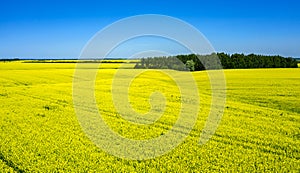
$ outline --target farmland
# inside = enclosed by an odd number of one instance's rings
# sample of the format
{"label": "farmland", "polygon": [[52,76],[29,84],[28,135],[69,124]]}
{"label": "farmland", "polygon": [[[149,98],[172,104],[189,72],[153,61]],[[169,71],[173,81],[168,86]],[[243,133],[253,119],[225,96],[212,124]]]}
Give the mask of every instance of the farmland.
{"label": "farmland", "polygon": [[[77,119],[74,109],[72,93],[73,77],[76,65],[75,63],[32,63],[8,62],[0,64],[0,171],[5,172],[145,172],[198,172],[202,171],[221,172],[252,172],[256,171],[289,172],[298,172],[300,168],[300,106],[299,102],[300,92],[300,69],[268,69],[224,70],[227,84],[226,94],[227,92],[225,111],[221,122],[214,136],[204,145],[199,145],[198,141],[208,115],[211,98],[211,90],[207,72],[203,71],[192,73],[197,82],[200,98],[200,109],[195,126],[183,143],[165,155],[153,159],[143,160],[131,160],[119,158],[111,155],[98,148],[84,133]],[[165,133],[173,126],[179,112],[180,94],[178,88],[170,78],[157,70],[149,70],[143,73],[133,81],[129,91],[129,97],[133,108],[138,112],[144,113],[149,111],[150,107],[148,95],[155,90],[162,91],[168,102],[164,115],[155,124],[145,125],[132,125],[120,117],[114,108],[110,91],[113,77],[121,65],[117,63],[102,63],[95,84],[95,96],[99,110],[110,127],[124,137],[138,140],[153,138]],[[125,64],[124,73],[140,69],[131,69],[135,64]],[[184,80],[186,72],[170,71]],[[87,63],[81,66],[87,72],[95,66]]]}

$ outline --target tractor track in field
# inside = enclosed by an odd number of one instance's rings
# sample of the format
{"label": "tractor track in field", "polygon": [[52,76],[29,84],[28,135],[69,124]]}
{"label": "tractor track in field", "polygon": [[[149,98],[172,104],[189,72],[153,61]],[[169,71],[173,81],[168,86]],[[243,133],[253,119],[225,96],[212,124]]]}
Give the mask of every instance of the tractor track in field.
{"label": "tractor track in field", "polygon": [[8,167],[12,168],[15,172],[20,173],[25,173],[26,171],[20,168],[14,163],[10,160],[8,160],[0,151],[0,160],[4,162],[2,163],[5,163]]}

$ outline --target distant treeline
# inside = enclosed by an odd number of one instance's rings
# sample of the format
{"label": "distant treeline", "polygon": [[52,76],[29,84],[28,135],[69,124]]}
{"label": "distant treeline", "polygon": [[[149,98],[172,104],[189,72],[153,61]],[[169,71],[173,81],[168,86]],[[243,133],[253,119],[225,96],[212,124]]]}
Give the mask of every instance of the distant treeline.
{"label": "distant treeline", "polygon": [[136,63],[136,60],[130,60],[132,61],[127,60],[123,60],[119,59],[113,60],[114,59],[110,60],[64,60],[56,59],[54,60],[26,60],[22,62],[25,63]]}
{"label": "distant treeline", "polygon": [[89,59],[91,60],[85,59],[49,59],[21,59],[15,58],[13,59],[0,59],[0,62],[9,62],[20,61],[23,63],[132,63],[136,64],[135,63],[140,60],[131,59],[133,60],[128,60],[124,58],[125,59],[111,59],[113,58],[107,59]]}
{"label": "distant treeline", "polygon": [[156,57],[142,58],[141,61],[136,64],[135,68],[158,69],[169,69],[182,70],[197,71],[213,69],[221,69],[219,68],[228,69],[236,69],[259,68],[296,68],[298,67],[296,59],[291,58],[287,58],[280,56],[270,56],[250,54],[249,55],[239,54],[231,54],[233,55],[222,53],[218,53],[216,54],[215,53],[208,55],[197,55],[193,54],[185,55],[181,55],[165,57]]}
{"label": "distant treeline", "polygon": [[17,58],[12,58],[14,59],[0,59],[0,62],[6,62],[19,61],[21,59]]}

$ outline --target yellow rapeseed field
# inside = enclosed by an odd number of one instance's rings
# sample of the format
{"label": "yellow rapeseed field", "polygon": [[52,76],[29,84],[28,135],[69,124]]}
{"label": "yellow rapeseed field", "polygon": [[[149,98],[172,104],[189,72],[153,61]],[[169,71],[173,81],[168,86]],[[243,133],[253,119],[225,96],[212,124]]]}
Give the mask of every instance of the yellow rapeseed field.
{"label": "yellow rapeseed field", "polygon": [[[177,147],[166,154],[153,159],[141,160],[132,160],[119,158],[109,154],[99,148],[87,137],[82,129],[75,113],[72,93],[73,79],[76,63],[43,63],[1,62],[0,68],[0,172],[202,172],[298,172],[300,168],[300,89],[300,69],[266,69],[224,70],[227,86],[225,111],[221,122],[215,134],[205,145],[198,145],[199,138],[210,110],[211,94],[211,88],[206,71],[191,73],[196,80],[200,99],[198,117],[195,125],[185,140]],[[149,110],[164,111],[164,115],[152,124],[142,125],[127,122],[115,108],[111,94],[114,76],[118,71],[122,70],[122,77],[126,79],[135,64],[125,64],[124,69],[117,69],[122,65],[118,63],[102,63],[98,72],[95,83],[95,97],[99,111],[107,124],[113,131],[126,138],[140,140],[155,138],[168,132],[177,120],[182,102],[193,105],[193,100],[183,100],[179,88],[171,77],[158,70],[148,70],[143,72],[131,81],[128,98],[133,110],[141,114],[146,114]],[[164,108],[159,104],[153,108],[151,104],[151,96],[153,92],[163,93],[166,103]],[[171,73],[184,81],[187,72],[181,72],[170,70]],[[87,63],[82,66],[87,71],[91,70],[92,65]]]}

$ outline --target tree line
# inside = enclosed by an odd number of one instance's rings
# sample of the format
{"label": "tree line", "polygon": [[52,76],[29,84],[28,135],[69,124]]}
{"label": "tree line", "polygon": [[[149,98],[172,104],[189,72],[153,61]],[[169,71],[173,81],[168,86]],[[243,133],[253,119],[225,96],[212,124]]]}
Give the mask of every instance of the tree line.
{"label": "tree line", "polygon": [[0,59],[0,62],[6,62],[19,61],[21,59],[17,58],[10,59],[6,58],[8,59]]}
{"label": "tree line", "polygon": [[165,56],[161,57],[154,57],[142,58],[135,66],[135,68],[156,69],[171,69],[185,71],[183,70],[192,71],[197,71],[213,69],[236,69],[259,68],[297,68],[297,60],[290,57],[286,58],[278,55],[276,56],[271,56],[251,54],[247,55],[241,54],[233,54],[217,53],[213,53],[209,55],[198,55],[194,54],[170,56],[166,57]]}

